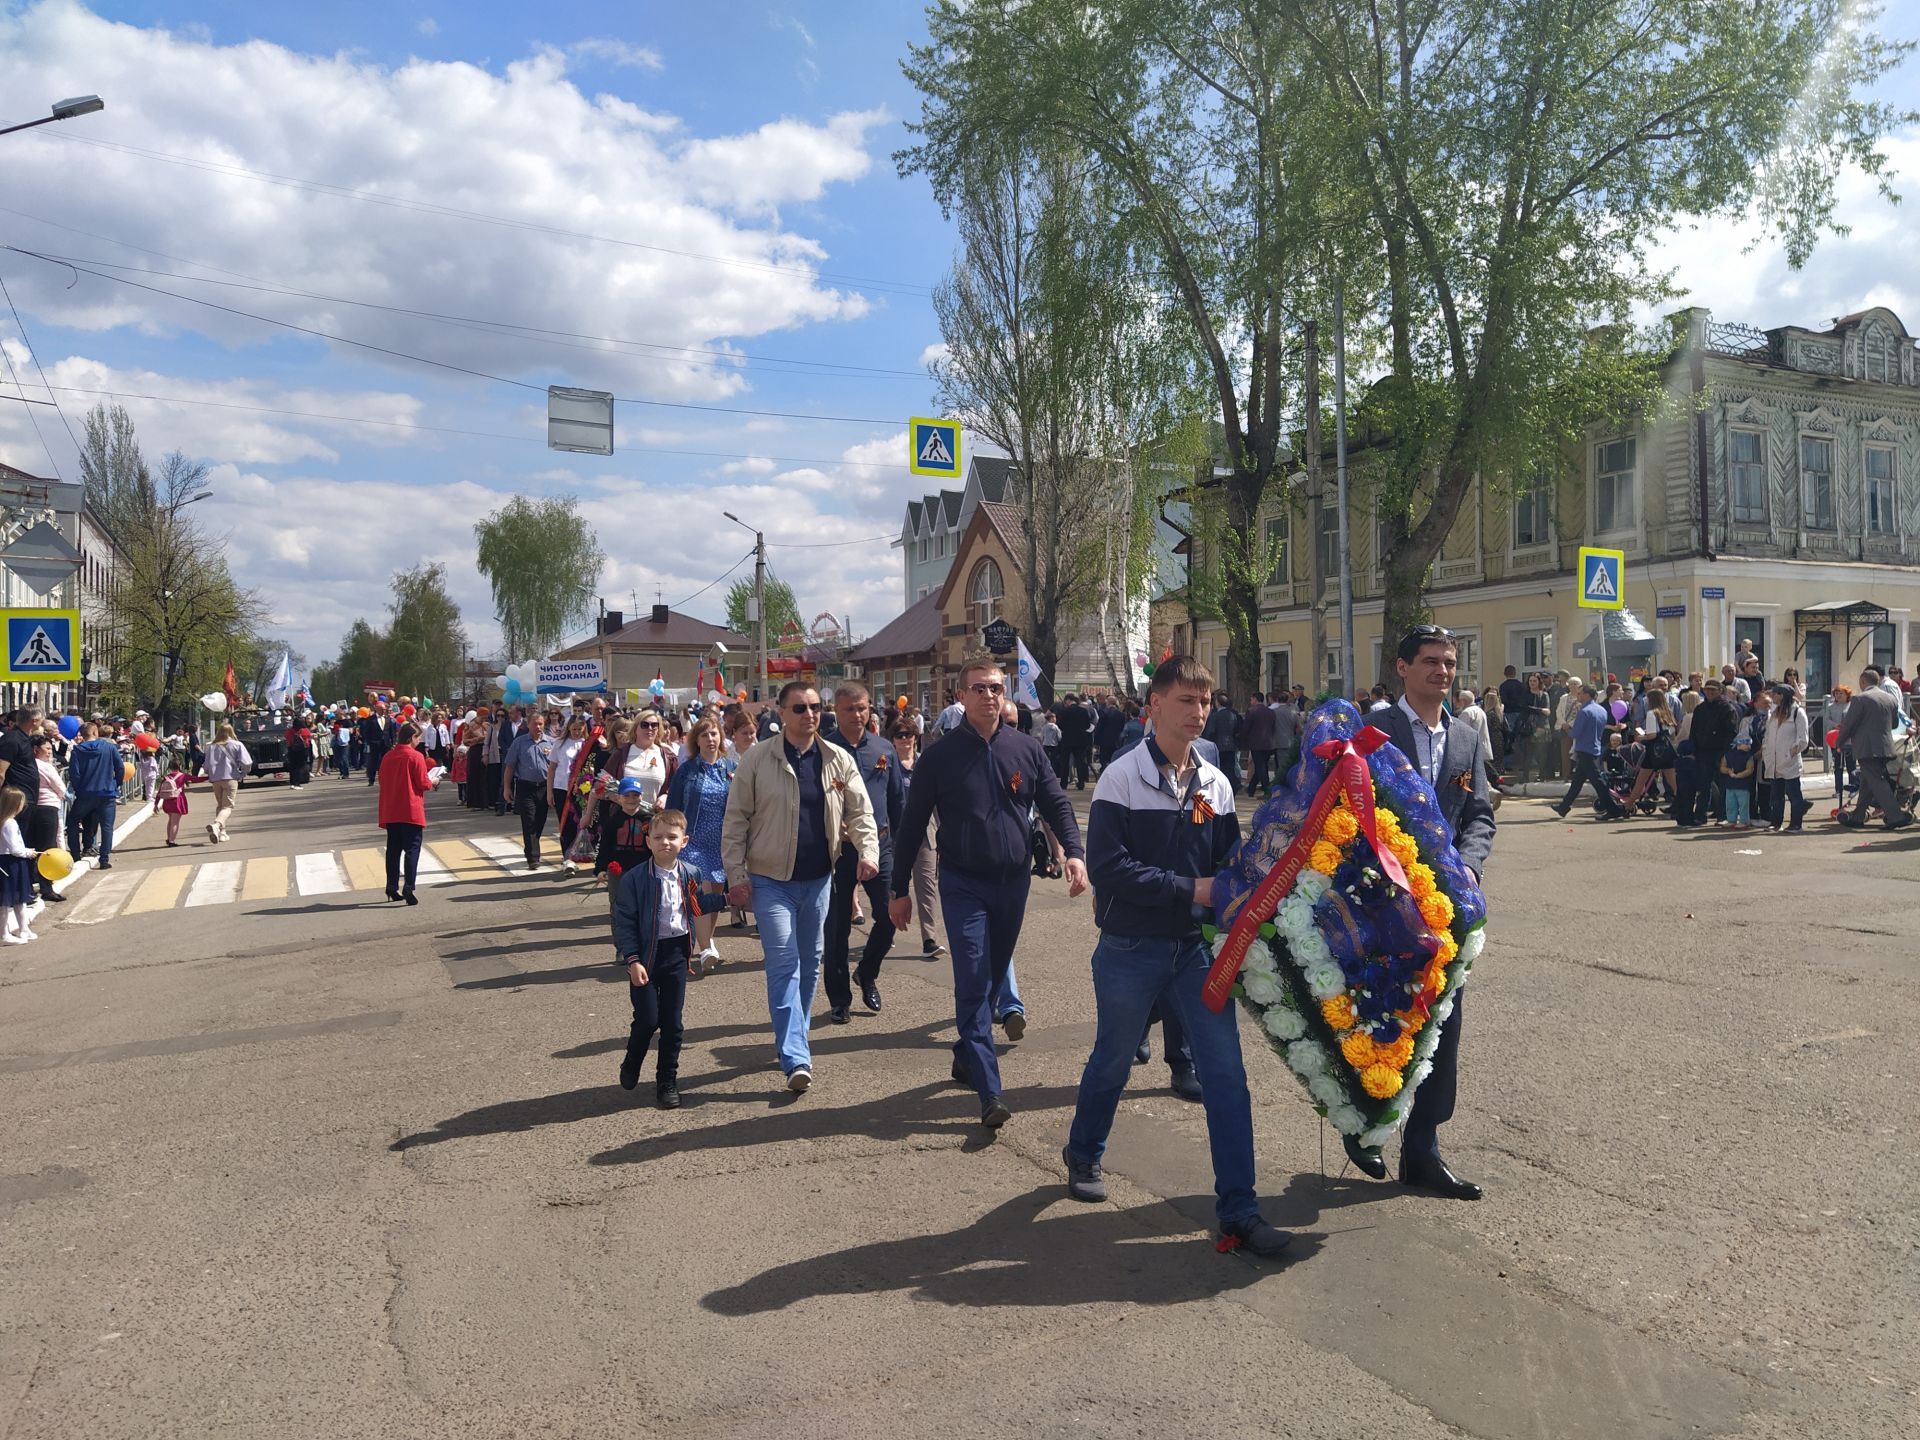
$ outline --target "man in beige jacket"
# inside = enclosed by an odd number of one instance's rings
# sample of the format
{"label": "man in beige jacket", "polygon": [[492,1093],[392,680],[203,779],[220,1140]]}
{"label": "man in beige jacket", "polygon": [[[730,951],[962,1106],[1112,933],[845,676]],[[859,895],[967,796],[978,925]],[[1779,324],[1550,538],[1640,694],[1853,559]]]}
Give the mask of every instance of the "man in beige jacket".
{"label": "man in beige jacket", "polygon": [[728,904],[754,910],[762,940],[769,1006],[780,1063],[790,1090],[800,1094],[812,1085],[808,1025],[821,964],[833,863],[844,839],[858,851],[857,875],[862,882],[878,875],[878,836],[869,798],[853,759],[844,749],[819,741],[822,701],[812,684],[796,681],[783,686],[777,701],[781,735],[753,746],[739,765],[729,793],[722,835],[722,856],[729,882]]}

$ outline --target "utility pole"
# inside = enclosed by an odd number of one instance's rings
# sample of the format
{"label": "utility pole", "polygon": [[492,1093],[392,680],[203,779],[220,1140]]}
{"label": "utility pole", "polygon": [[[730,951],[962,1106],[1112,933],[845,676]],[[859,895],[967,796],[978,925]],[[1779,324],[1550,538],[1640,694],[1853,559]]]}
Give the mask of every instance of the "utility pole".
{"label": "utility pole", "polygon": [[[1310,697],[1318,697],[1325,683],[1324,658],[1327,652],[1321,536],[1323,501],[1321,450],[1319,345],[1317,321],[1307,320],[1304,327],[1305,440],[1308,506],[1307,541],[1310,555],[1309,588],[1310,647],[1308,689]],[[1262,687],[1266,677],[1260,677]]]}
{"label": "utility pole", "polygon": [[744,529],[750,530],[755,536],[755,562],[754,601],[757,632],[756,642],[759,701],[764,705],[769,697],[768,674],[768,656],[766,638],[766,549],[763,532],[749,525],[731,512],[723,512],[723,516]]}
{"label": "utility pole", "polygon": [[[1353,677],[1355,673],[1353,602],[1350,555],[1349,514],[1349,482],[1346,445],[1344,347],[1345,342],[1343,280],[1336,267],[1334,290],[1335,353],[1334,357],[1337,494],[1341,567],[1339,594],[1339,612],[1343,677],[1352,693],[1358,694]],[[1387,637],[1382,635],[1382,656],[1386,653]]]}
{"label": "utility pole", "polygon": [[765,577],[766,572],[764,532],[755,530],[755,599],[757,622],[757,635],[756,639],[758,660],[759,695],[762,705],[766,704],[770,696],[766,631],[767,615]]}

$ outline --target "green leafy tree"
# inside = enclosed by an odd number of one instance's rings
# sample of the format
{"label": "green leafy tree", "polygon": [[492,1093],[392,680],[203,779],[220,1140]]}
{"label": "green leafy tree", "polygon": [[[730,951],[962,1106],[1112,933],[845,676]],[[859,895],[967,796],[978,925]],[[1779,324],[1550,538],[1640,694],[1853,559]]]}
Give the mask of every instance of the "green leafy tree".
{"label": "green leafy tree", "polygon": [[918,144],[898,158],[951,194],[980,154],[1058,140],[1086,153],[1116,218],[1150,245],[1220,407],[1224,524],[1215,564],[1235,674],[1257,674],[1258,592],[1267,570],[1255,516],[1280,470],[1285,327],[1326,313],[1330,282],[1342,278],[1356,330],[1382,334],[1394,385],[1380,403],[1398,451],[1381,500],[1389,534],[1387,629],[1418,619],[1427,573],[1477,476],[1514,474],[1556,451],[1583,422],[1644,403],[1651,391],[1649,346],[1589,334],[1673,293],[1644,258],[1656,234],[1690,215],[1747,214],[1782,237],[1796,265],[1833,221],[1834,180],[1846,163],[1879,175],[1882,137],[1908,113],[1861,97],[1907,50],[1873,34],[1878,7],[1841,0],[1597,0],[1575,9],[1541,0],[1400,0],[1365,7],[1329,0],[1256,7],[1222,0],[1121,0],[1094,8],[1064,0],[944,0],[929,11],[930,44],[912,52],[905,70],[924,95]]}
{"label": "green leafy tree", "polygon": [[1141,0],[1090,8],[1067,0],[946,0],[929,9],[929,45],[913,49],[904,70],[924,96],[918,144],[896,156],[903,173],[925,172],[940,194],[959,194],[970,174],[999,155],[1060,147],[1084,159],[1085,184],[1113,228],[1138,245],[1157,304],[1141,323],[1177,326],[1200,386],[1220,415],[1221,498],[1228,516],[1214,562],[1235,674],[1256,674],[1263,567],[1256,512],[1283,463],[1289,287],[1313,236],[1316,194],[1328,165],[1306,105],[1299,44],[1275,7]]}
{"label": "green leafy tree", "polygon": [[149,515],[155,502],[154,483],[143,455],[131,417],[121,405],[97,404],[88,411],[84,421],[85,440],[80,448],[81,475],[86,502],[117,540],[124,540],[136,525]]}
{"label": "green leafy tree", "polygon": [[385,637],[362,617],[352,623],[344,636],[337,660],[315,667],[311,687],[317,701],[328,703],[344,700],[357,701],[363,684],[367,679],[387,679]]}
{"label": "green leafy tree", "polygon": [[447,591],[445,566],[425,562],[409,570],[396,572],[392,578],[393,599],[383,652],[390,678],[403,694],[441,698],[452,696],[458,687],[467,638],[457,605]]}
{"label": "green leafy tree", "polygon": [[1082,166],[1065,153],[990,158],[968,184],[955,208],[960,232],[959,256],[933,297],[946,352],[932,367],[943,405],[1012,459],[1011,498],[1020,510],[1021,602],[1014,617],[1049,691],[1064,642],[1097,612],[1103,619],[1133,591],[1126,583],[1138,496],[1132,452],[1144,419],[1158,420],[1167,386],[1150,361],[1159,349],[1155,329],[1143,320],[1152,310],[1124,237],[1116,236],[1089,192]]}
{"label": "green leafy tree", "polygon": [[[795,629],[804,630],[797,601],[791,588],[786,582],[770,577],[766,580],[767,642],[770,649],[777,644],[780,636]],[[756,634],[757,626],[746,618],[754,591],[752,579],[742,579],[734,582],[726,596],[726,625],[733,632],[752,638]]]}
{"label": "green leafy tree", "polygon": [[582,624],[593,611],[595,591],[605,559],[591,527],[581,516],[574,496],[534,499],[519,495],[475,526],[478,568],[490,584],[509,662],[546,656],[570,629]]}
{"label": "green leafy tree", "polygon": [[152,709],[162,725],[171,724],[185,709],[176,699],[218,687],[230,660],[241,675],[267,609],[257,594],[236,584],[227,566],[223,541],[198,525],[189,507],[209,493],[206,466],[174,451],[163,459],[159,472],[123,511],[117,536],[122,554],[113,605],[104,619],[115,670],[104,697],[121,707],[153,695]]}

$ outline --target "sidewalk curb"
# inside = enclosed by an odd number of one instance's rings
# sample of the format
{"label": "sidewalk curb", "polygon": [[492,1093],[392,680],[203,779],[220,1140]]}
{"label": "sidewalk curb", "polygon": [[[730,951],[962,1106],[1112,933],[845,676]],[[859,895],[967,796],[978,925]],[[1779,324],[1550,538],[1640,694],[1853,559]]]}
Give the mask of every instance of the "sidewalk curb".
{"label": "sidewalk curb", "polygon": [[[1532,782],[1510,785],[1500,792],[1509,798],[1551,799],[1556,801],[1565,794],[1566,782]],[[1808,798],[1830,796],[1833,792],[1832,776],[1827,774],[1810,774],[1802,777],[1802,794]]]}
{"label": "sidewalk curb", "polygon": [[[113,846],[116,850],[155,812],[149,802],[142,801],[132,816],[117,826],[113,836]],[[85,874],[96,869],[96,861],[91,857],[77,858],[69,874],[54,882],[52,887],[56,893],[63,894]]]}

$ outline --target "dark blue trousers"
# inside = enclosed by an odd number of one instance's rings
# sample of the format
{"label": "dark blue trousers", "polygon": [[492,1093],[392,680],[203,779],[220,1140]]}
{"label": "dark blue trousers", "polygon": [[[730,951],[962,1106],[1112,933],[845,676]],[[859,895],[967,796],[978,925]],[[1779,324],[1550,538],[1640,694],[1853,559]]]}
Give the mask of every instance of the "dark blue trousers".
{"label": "dark blue trousers", "polygon": [[993,1038],[993,994],[1011,965],[1021,929],[1030,886],[1030,871],[1025,867],[997,878],[982,878],[942,863],[938,868],[939,891],[953,969],[958,1038],[953,1051],[961,1072],[969,1077],[983,1100],[1000,1095],[1002,1087]]}
{"label": "dark blue trousers", "polygon": [[1453,1116],[1457,1089],[1458,1056],[1464,994],[1458,997],[1442,1030],[1433,1055],[1433,1069],[1416,1094],[1403,1138],[1403,1154],[1414,1157],[1435,1158],[1439,1156],[1437,1128]]}

